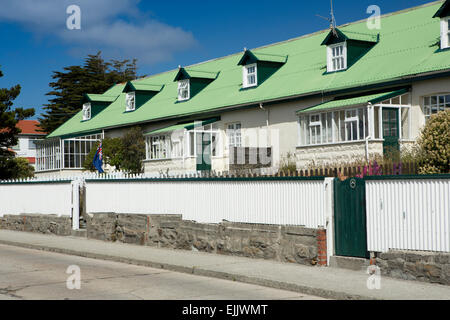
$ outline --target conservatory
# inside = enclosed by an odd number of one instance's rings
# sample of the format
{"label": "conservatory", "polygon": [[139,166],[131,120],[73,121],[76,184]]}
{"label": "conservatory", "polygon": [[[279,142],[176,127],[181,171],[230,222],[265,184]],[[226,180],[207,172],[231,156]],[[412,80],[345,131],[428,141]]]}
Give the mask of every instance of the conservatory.
{"label": "conservatory", "polygon": [[99,133],[85,136],[66,138],[67,139],[54,138],[46,139],[37,143],[36,160],[36,172],[40,172],[65,169],[77,169],[82,170],[85,159],[94,145],[95,148],[96,143],[102,139],[103,135]]}
{"label": "conservatory", "polygon": [[296,154],[301,161],[300,165],[313,162],[324,164],[339,160],[348,161],[363,157],[366,161],[373,155],[377,154],[382,155],[389,151],[399,151],[403,141],[409,141],[411,134],[410,130],[411,126],[410,108],[411,104],[410,95],[407,89],[400,90],[356,97],[332,100],[297,112],[299,119],[299,141]]}

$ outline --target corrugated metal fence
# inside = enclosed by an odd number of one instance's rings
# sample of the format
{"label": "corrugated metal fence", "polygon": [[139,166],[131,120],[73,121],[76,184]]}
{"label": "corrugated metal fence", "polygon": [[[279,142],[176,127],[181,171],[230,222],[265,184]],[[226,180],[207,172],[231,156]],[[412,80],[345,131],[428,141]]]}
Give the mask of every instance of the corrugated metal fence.
{"label": "corrugated metal fence", "polygon": [[20,214],[53,214],[61,216],[71,216],[72,210],[73,184],[71,180],[58,180],[56,181],[33,181],[0,183],[0,215],[9,214],[17,215]]}
{"label": "corrugated metal fence", "polygon": [[392,249],[437,251],[450,252],[450,178],[421,178],[417,176],[411,179],[401,178],[384,179],[380,178],[369,178],[366,182],[366,204],[368,251],[384,252]]}
{"label": "corrugated metal fence", "polygon": [[176,214],[182,214],[184,219],[205,223],[218,223],[224,219],[230,221],[250,223],[293,225],[302,225],[313,228],[320,226],[325,226],[326,220],[324,206],[325,197],[324,186],[324,178],[305,178],[295,177],[283,178],[243,178],[167,179],[105,180],[86,180],[86,212],[96,212]]}

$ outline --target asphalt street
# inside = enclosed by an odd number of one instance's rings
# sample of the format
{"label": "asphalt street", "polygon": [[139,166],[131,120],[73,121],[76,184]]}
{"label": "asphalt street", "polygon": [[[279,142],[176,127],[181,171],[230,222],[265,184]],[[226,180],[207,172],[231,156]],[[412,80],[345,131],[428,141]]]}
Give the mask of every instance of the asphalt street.
{"label": "asphalt street", "polygon": [[[194,300],[310,300],[323,299],[318,297],[297,293],[227,280],[218,279],[122,263],[80,257],[4,245],[0,245],[0,300],[21,299],[51,299],[114,300],[118,299],[175,300],[181,299]],[[80,289],[76,289],[79,282]]]}

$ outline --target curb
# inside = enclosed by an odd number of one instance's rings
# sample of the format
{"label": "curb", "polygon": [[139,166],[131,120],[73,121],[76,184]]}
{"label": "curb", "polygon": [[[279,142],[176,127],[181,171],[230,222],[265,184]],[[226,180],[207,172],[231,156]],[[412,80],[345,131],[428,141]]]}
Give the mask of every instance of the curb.
{"label": "curb", "polygon": [[145,260],[133,259],[117,256],[106,255],[60,248],[4,240],[0,240],[0,244],[57,253],[95,259],[111,261],[166,270],[215,278],[234,281],[289,291],[322,297],[323,298],[338,300],[378,300],[372,297],[364,296],[343,292],[323,289],[307,286],[299,285],[287,282],[278,281],[255,277],[247,276],[225,272],[216,271],[195,267],[186,267],[182,266]]}

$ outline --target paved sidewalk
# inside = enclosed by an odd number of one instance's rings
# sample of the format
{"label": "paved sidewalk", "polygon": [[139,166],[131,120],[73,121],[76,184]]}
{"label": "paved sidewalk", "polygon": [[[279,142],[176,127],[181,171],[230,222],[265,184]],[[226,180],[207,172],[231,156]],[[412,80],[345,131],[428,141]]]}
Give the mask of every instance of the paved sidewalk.
{"label": "paved sidewalk", "polygon": [[313,267],[271,261],[180,250],[166,249],[109,242],[73,237],[65,237],[4,230],[0,230],[0,243],[67,254],[147,266],[200,275],[232,280],[287,290],[334,299],[430,299],[434,300],[443,299],[450,300],[450,286],[400,280],[385,277],[381,278],[381,289],[369,290],[366,285],[368,275],[362,271],[354,271],[342,269]]}

